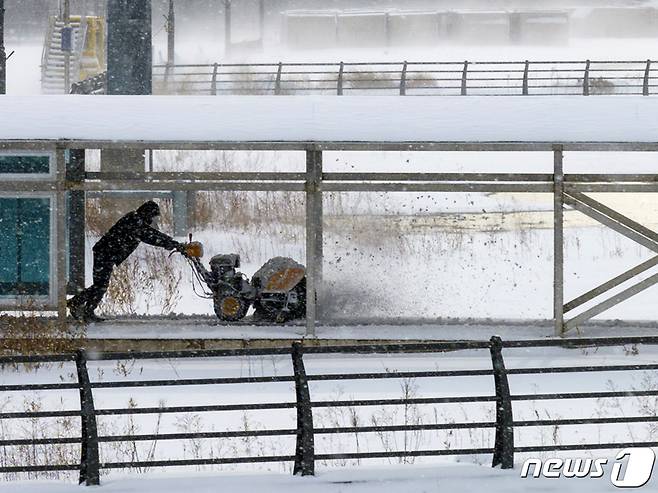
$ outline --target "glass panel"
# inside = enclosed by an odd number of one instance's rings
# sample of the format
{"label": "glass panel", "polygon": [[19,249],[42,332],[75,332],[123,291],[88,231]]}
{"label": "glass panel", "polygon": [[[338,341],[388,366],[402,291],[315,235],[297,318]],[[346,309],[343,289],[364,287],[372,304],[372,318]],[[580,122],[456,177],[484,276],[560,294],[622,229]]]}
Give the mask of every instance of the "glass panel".
{"label": "glass panel", "polygon": [[11,173],[49,174],[50,169],[50,157],[48,156],[5,155],[0,155],[0,174]]}
{"label": "glass panel", "polygon": [[50,200],[46,198],[0,198],[0,262],[0,295],[49,295],[50,266]]}

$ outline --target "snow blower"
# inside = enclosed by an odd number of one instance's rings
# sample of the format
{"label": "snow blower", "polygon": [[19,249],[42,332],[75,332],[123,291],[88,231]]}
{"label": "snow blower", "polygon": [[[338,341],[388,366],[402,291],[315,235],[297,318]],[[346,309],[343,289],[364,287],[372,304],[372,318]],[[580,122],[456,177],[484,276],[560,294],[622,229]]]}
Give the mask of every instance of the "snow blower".
{"label": "snow blower", "polygon": [[192,286],[195,293],[201,297],[213,300],[215,313],[221,321],[237,321],[243,319],[252,305],[255,309],[254,320],[281,323],[291,320],[304,317],[306,309],[306,275],[305,267],[289,257],[275,257],[269,260],[255,273],[250,281],[246,275],[238,271],[240,267],[240,256],[236,254],[222,254],[213,256],[209,261],[210,270],[206,269],[201,260],[203,256],[203,245],[199,242],[194,242],[190,233],[190,240],[183,248],[181,252],[190,265],[193,273]]}

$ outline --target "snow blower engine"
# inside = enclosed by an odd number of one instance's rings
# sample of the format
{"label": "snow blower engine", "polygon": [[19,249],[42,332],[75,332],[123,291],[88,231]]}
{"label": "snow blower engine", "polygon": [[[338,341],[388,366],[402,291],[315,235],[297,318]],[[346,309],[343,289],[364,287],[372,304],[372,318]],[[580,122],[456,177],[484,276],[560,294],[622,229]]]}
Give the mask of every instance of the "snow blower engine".
{"label": "snow blower engine", "polygon": [[209,261],[210,270],[207,270],[200,260],[203,256],[203,245],[193,241],[190,233],[190,242],[185,244],[181,252],[191,266],[194,276],[192,283],[194,292],[200,297],[213,299],[215,313],[220,320],[229,321],[243,320],[252,304],[255,310],[254,320],[282,323],[290,320],[304,317],[306,309],[306,288],[305,267],[288,257],[275,257],[267,261],[254,275],[250,282],[246,275],[238,271],[240,267],[240,256],[236,254],[222,254],[213,256]]}

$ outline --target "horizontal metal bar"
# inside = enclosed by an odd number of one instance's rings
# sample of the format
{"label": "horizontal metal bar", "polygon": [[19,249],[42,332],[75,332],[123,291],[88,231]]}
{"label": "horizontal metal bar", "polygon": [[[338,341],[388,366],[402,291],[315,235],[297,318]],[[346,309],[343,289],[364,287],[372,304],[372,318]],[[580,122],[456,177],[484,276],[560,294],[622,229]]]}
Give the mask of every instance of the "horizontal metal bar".
{"label": "horizontal metal bar", "polygon": [[658,192],[658,183],[572,183],[568,184],[565,184],[565,192],[602,193],[654,193]]}
{"label": "horizontal metal bar", "polygon": [[419,192],[476,192],[519,193],[523,192],[538,193],[549,193],[552,189],[552,185],[547,182],[546,184],[538,183],[436,183],[429,182],[425,183],[390,183],[386,182],[376,183],[357,183],[323,182],[322,187],[324,191],[339,192],[361,191],[365,192],[394,191]]}
{"label": "horizontal metal bar", "polygon": [[540,394],[528,394],[514,395],[510,396],[511,400],[516,401],[549,400],[560,399],[590,399],[623,397],[646,396],[654,396],[658,395],[658,390],[648,390],[638,391],[635,390],[631,391],[614,391],[592,392],[564,393]]}
{"label": "horizontal metal bar", "polygon": [[83,438],[79,437],[64,437],[62,438],[42,438],[20,439],[12,439],[0,440],[0,447],[11,446],[22,446],[43,445],[66,444],[80,444]]}
{"label": "horizontal metal bar", "polygon": [[653,183],[658,182],[658,174],[590,174],[592,173],[584,174],[565,174],[564,179],[565,183],[576,182],[606,182],[610,183],[631,182],[638,182]]}
{"label": "horizontal metal bar", "polygon": [[418,343],[379,344],[357,345],[305,347],[304,354],[320,354],[343,353],[366,354],[387,353],[391,352],[410,353],[465,350],[474,349],[488,349],[490,345],[489,341],[482,341],[473,340],[469,341],[438,342]]}
{"label": "horizontal metal bar", "polygon": [[256,437],[259,436],[275,436],[296,435],[297,429],[278,429],[273,430],[251,430],[212,432],[184,433],[170,433],[143,435],[125,435],[99,436],[99,442],[146,441],[171,440],[196,439],[225,438]]}
{"label": "horizontal metal bar", "polygon": [[584,142],[564,141],[548,142],[544,141],[522,142],[416,141],[386,142],[358,141],[221,141],[214,140],[192,142],[186,141],[123,140],[64,139],[60,140],[55,139],[27,140],[9,139],[0,141],[0,149],[34,149],[53,148],[57,145],[67,149],[123,149],[127,148],[145,150],[240,150],[269,151],[278,150],[303,151],[309,148],[320,150],[347,150],[438,151],[532,151],[543,152],[552,151],[555,145],[563,146],[564,151],[603,152],[611,151],[618,152],[649,152],[658,151],[658,140],[654,142]]}
{"label": "horizontal metal bar", "polygon": [[601,347],[606,346],[620,346],[630,344],[641,344],[658,345],[658,336],[626,336],[624,337],[565,338],[555,339],[539,339],[517,340],[503,340],[503,348],[509,348],[552,347],[579,348],[584,347],[597,346]]}
{"label": "horizontal metal bar", "polygon": [[186,350],[172,351],[122,352],[94,352],[88,354],[88,361],[120,360],[166,359],[193,358],[234,357],[243,356],[262,356],[289,355],[292,350],[288,347],[282,348],[265,348],[231,349]]}
{"label": "horizontal metal bar", "polygon": [[35,418],[42,418],[65,417],[77,417],[81,416],[81,410],[67,410],[65,411],[45,411],[23,412],[10,412],[0,413],[0,419],[12,419]]}
{"label": "horizontal metal bar", "polygon": [[494,374],[492,369],[483,369],[481,370],[454,370],[432,371],[411,371],[407,372],[377,373],[361,373],[337,374],[307,375],[307,380],[312,381],[352,380],[365,379],[389,379],[412,378],[441,377],[474,376],[486,376]]}
{"label": "horizontal metal bar", "polygon": [[112,181],[69,183],[67,187],[70,190],[99,191],[114,190],[188,190],[213,191],[305,191],[305,184],[302,182],[285,182],[281,181],[263,182],[251,182],[241,181],[237,182],[223,181],[219,182],[205,181],[186,182],[182,181],[166,181]]}
{"label": "horizontal metal bar", "polygon": [[497,182],[501,181],[510,182],[553,182],[553,174],[525,173],[380,173],[323,173],[322,178],[326,181],[436,181],[475,182],[479,181],[486,182]]}
{"label": "horizontal metal bar", "polygon": [[137,180],[151,181],[156,180],[186,180],[195,181],[206,180],[217,181],[224,180],[231,181],[242,180],[246,181],[250,180],[257,181],[282,181],[305,180],[306,176],[305,173],[287,172],[204,172],[187,171],[183,172],[152,172],[144,173],[122,172],[85,172],[85,178],[95,180],[116,180],[120,181]]}
{"label": "horizontal metal bar", "polygon": [[567,367],[546,367],[524,368],[507,369],[506,372],[508,375],[531,374],[540,374],[545,373],[549,374],[556,373],[569,373],[592,372],[622,371],[643,370],[658,370],[658,364],[636,364],[634,365],[614,365]]}
{"label": "horizontal metal bar", "polygon": [[80,384],[76,383],[56,383],[52,384],[35,384],[13,385],[0,385],[0,392],[11,391],[23,391],[46,390],[65,390],[76,389],[76,390],[80,388]]}
{"label": "horizontal metal bar", "polygon": [[258,456],[254,457],[245,457],[225,458],[203,459],[175,460],[143,461],[127,462],[117,462],[101,463],[99,468],[104,469],[140,468],[153,467],[186,466],[203,465],[233,464],[242,463],[260,463],[293,461],[296,456]]}
{"label": "horizontal metal bar", "polygon": [[543,445],[537,446],[527,446],[515,447],[514,451],[518,453],[532,452],[551,451],[587,450],[620,449],[630,447],[658,447],[658,442],[618,442],[616,443],[584,444]]}
{"label": "horizontal metal bar", "polygon": [[225,384],[262,383],[290,382],[295,380],[293,376],[265,376],[261,377],[246,377],[224,378],[191,379],[169,380],[152,380],[130,381],[122,381],[92,382],[91,388],[122,388],[145,387],[172,386],[214,385]]}
{"label": "horizontal metal bar", "polygon": [[471,455],[488,454],[493,453],[493,448],[472,448],[470,449],[453,449],[431,450],[405,450],[374,452],[344,453],[320,454],[315,454],[315,460],[332,460],[384,458],[393,457],[412,457],[433,456],[456,455]]}
{"label": "horizontal metal bar", "polygon": [[40,465],[20,466],[0,467],[0,473],[15,473],[38,472],[46,472],[63,471],[76,470],[80,469],[80,464],[67,464],[65,465]]}
{"label": "horizontal metal bar", "polygon": [[653,422],[658,421],[658,416],[632,416],[630,417],[614,417],[592,418],[579,418],[567,419],[545,420],[514,421],[513,425],[521,427],[548,426],[577,425],[611,424],[626,423],[636,423]]}
{"label": "horizontal metal bar", "polygon": [[143,414],[160,414],[183,413],[206,412],[240,411],[249,410],[264,410],[285,409],[296,408],[296,402],[283,402],[281,403],[264,403],[242,404],[236,404],[189,406],[156,407],[100,409],[95,412],[97,416],[120,415]]}
{"label": "horizontal metal bar", "polygon": [[75,361],[75,354],[54,354],[52,355],[35,355],[25,356],[21,355],[11,356],[0,356],[0,365],[24,364],[39,363],[45,363],[50,362],[54,363],[65,362],[71,362]]}
{"label": "horizontal metal bar", "polygon": [[[453,403],[486,402],[495,402],[496,396],[456,396],[452,397],[417,398],[403,399],[376,399],[354,400],[322,401],[311,402],[311,406],[315,408],[340,407],[348,407],[353,406],[357,407],[368,406],[372,406],[426,404]],[[658,390],[655,394],[658,395]]]}
{"label": "horizontal metal bar", "polygon": [[448,422],[443,423],[412,425],[398,425],[376,426],[346,427],[318,428],[314,429],[315,434],[355,433],[367,433],[390,432],[409,431],[432,430],[467,429],[486,428],[495,428],[496,422],[486,422],[454,423]]}

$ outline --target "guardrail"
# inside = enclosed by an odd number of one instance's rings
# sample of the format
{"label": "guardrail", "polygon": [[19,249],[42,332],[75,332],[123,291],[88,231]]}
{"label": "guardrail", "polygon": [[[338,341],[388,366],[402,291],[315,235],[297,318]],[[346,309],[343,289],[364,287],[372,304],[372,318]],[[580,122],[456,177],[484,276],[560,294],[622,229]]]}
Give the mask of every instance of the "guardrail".
{"label": "guardrail", "polygon": [[334,94],[339,95],[365,93],[411,95],[558,95],[631,94],[650,95],[656,86],[657,75],[652,60],[636,61],[563,61],[527,61],[393,62],[364,63],[358,62],[314,63],[211,64],[153,65],[154,86],[158,92],[222,95],[227,94]]}
{"label": "guardrail", "polygon": [[[356,94],[439,95],[585,95],[630,94],[649,96],[656,91],[658,76],[653,60],[625,61],[531,61],[523,61],[403,62],[273,63],[233,64],[218,63],[207,64],[153,65],[154,94],[253,95],[332,94],[341,95]],[[95,81],[82,81],[73,85],[72,93],[104,93],[105,73]]]}
{"label": "guardrail", "polygon": [[[293,343],[291,348],[88,354],[84,350],[73,354],[45,356],[9,356],[0,358],[0,365],[53,362],[76,362],[78,383],[0,385],[0,392],[79,389],[80,410],[7,412],[0,413],[0,419],[81,417],[81,432],[79,437],[0,440],[0,446],[66,444],[81,443],[81,463],[0,467],[0,473],[80,470],[80,483],[99,485],[101,470],[131,467],[156,467],[269,462],[294,462],[294,474],[313,475],[316,461],[321,460],[485,454],[493,454],[492,467],[513,468],[514,454],[524,452],[611,449],[633,446],[656,447],[658,442],[617,442],[514,446],[515,427],[536,427],[565,425],[632,423],[658,421],[657,416],[595,417],[591,418],[515,420],[512,412],[513,402],[568,399],[619,398],[658,395],[658,390],[525,394],[511,394],[507,375],[653,370],[658,370],[658,364],[637,364],[555,367],[506,368],[502,349],[561,346],[568,348],[614,346],[629,344],[658,344],[658,337],[641,337],[504,341],[495,336],[488,341],[464,341],[416,344],[387,344],[358,346],[306,347],[300,342]],[[209,358],[290,355],[292,359],[293,375],[285,375],[189,379],[92,382],[88,372],[87,361],[136,359],[189,358]],[[273,402],[249,404],[223,404],[203,406],[175,406],[97,409],[94,404],[94,388],[130,388],[266,383],[294,382],[296,398],[294,402]],[[172,413],[290,409],[297,410],[297,427],[292,429],[240,430],[233,431],[99,436],[95,418],[102,416]],[[158,460],[131,462],[102,462],[98,444],[107,442],[249,437],[258,436],[296,436],[296,448],[290,455],[225,457],[182,460]],[[388,399],[355,399],[335,401],[315,401],[311,399],[308,382],[416,378],[441,378],[492,375],[494,384],[492,394],[445,397]],[[496,421],[339,427],[314,427],[313,409],[337,407],[420,405],[478,402],[495,404]],[[304,364],[303,354],[383,354],[436,353],[489,348],[491,359],[491,369],[474,369],[357,373],[307,374]],[[495,440],[491,447],[454,449],[404,450],[315,454],[314,438],[321,434],[393,432],[495,428]]]}

